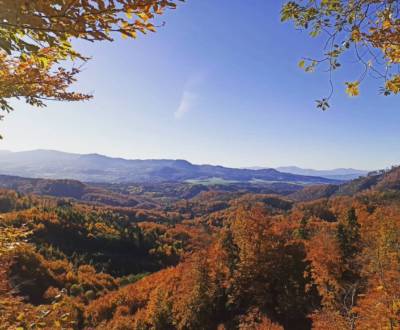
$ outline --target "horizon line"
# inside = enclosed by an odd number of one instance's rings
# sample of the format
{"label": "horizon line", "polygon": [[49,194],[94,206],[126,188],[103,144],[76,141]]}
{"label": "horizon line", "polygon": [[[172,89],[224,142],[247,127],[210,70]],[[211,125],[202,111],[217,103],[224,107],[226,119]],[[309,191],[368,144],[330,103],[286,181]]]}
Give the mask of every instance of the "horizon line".
{"label": "horizon line", "polygon": [[[167,160],[184,161],[188,162],[193,165],[197,165],[201,166],[204,165],[219,166],[228,168],[239,169],[252,169],[254,170],[271,169],[287,168],[294,167],[302,170],[321,171],[347,170],[351,170],[369,172],[376,171],[382,169],[370,169],[349,167],[343,166],[332,168],[323,169],[319,168],[302,167],[298,165],[282,165],[274,167],[266,165],[265,166],[261,165],[237,166],[224,165],[221,163],[196,163],[184,158],[166,158],[162,157],[158,158],[129,158],[118,156],[113,156],[96,152],[86,153],[74,152],[54,149],[36,148],[38,149],[20,150],[0,149],[0,152],[20,153],[27,152],[35,152],[40,151],[55,152],[67,154],[71,154],[83,156],[92,155],[96,155],[113,159],[117,159],[129,161],[146,161]],[[383,168],[386,169],[397,165],[390,165]]]}

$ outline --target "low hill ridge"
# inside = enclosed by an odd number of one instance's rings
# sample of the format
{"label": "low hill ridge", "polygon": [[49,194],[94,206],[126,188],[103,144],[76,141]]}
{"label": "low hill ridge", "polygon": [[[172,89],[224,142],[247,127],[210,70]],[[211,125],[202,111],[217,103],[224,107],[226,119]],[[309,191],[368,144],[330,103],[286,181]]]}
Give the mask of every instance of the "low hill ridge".
{"label": "low hill ridge", "polygon": [[308,201],[323,198],[327,198],[335,196],[352,196],[358,193],[370,190],[373,191],[389,191],[393,190],[398,191],[400,190],[400,166],[393,167],[389,170],[384,170],[372,172],[367,175],[339,185],[322,185],[308,186],[290,195],[291,198],[297,201]]}
{"label": "low hill ridge", "polygon": [[0,174],[36,178],[59,179],[71,179],[88,182],[124,183],[131,182],[184,182],[188,180],[203,180],[217,179],[228,182],[285,182],[299,184],[336,184],[341,181],[321,177],[300,175],[281,172],[274,169],[262,169],[258,170],[233,168],[211,165],[196,165],[181,159],[172,160],[166,159],[132,160],[120,158],[113,158],[98,154],[77,154],[48,150],[34,150],[32,151],[1,153],[0,158]]}

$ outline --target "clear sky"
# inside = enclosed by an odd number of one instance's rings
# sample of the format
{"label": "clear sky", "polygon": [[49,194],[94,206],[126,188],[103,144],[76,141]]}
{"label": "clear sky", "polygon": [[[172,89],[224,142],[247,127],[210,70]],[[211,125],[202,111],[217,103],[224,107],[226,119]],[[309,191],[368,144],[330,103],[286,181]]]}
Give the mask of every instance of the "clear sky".
{"label": "clear sky", "polygon": [[281,24],[279,18],[281,1],[249,0],[189,0],[162,18],[167,24],[156,33],[131,41],[117,37],[114,43],[78,43],[79,49],[93,58],[86,66],[75,89],[94,93],[94,100],[82,103],[50,103],[45,110],[36,110],[22,103],[15,103],[16,111],[8,116],[0,125],[0,132],[6,137],[0,144],[0,148],[10,150],[51,149],[82,153],[97,153],[128,158],[183,158],[195,163],[208,163],[239,167],[296,165],[321,169],[340,167],[354,167],[364,169],[374,169],[400,163],[400,98],[379,96],[375,80],[361,86],[362,97],[351,99],[344,94],[343,80],[357,80],[359,71],[353,62],[348,61],[347,66],[337,77],[338,84],[331,109],[326,113],[315,109],[314,100],[325,95],[329,87],[327,76],[321,73],[305,74],[297,66],[300,57],[315,54],[323,41],[308,38],[306,33],[294,30],[290,24]]}

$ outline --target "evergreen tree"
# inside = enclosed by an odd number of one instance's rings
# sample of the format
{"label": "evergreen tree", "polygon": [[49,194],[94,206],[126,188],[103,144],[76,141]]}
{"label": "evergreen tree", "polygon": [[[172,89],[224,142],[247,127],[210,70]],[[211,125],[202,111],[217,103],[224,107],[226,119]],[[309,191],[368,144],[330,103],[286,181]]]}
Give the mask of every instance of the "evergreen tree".
{"label": "evergreen tree", "polygon": [[342,254],[343,259],[346,260],[351,259],[356,254],[359,249],[360,235],[360,226],[358,222],[357,216],[354,208],[351,208],[348,212],[345,222],[338,225],[337,232],[337,237]]}

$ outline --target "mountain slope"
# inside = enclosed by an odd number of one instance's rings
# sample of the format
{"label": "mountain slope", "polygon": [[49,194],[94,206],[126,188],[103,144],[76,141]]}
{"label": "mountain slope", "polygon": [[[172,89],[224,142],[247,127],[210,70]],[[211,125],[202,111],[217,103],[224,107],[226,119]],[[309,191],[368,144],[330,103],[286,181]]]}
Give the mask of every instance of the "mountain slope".
{"label": "mountain slope", "polygon": [[183,160],[130,160],[119,158],[112,158],[97,154],[89,154],[83,155],[47,150],[38,150],[22,152],[8,152],[0,154],[0,174],[12,175],[35,178],[66,179],[72,179],[87,182],[101,182],[116,183],[139,182],[181,182],[189,180],[203,180],[216,179],[238,182],[287,182],[299,184],[335,184],[340,182],[335,180],[312,176],[306,176],[280,172],[274,169],[263,169],[259,170],[239,169],[208,165],[195,165]]}
{"label": "mountain slope", "polygon": [[293,193],[289,196],[294,200],[299,201],[308,201],[323,198],[327,198],[335,196],[352,196],[358,193],[371,190],[372,191],[400,191],[400,166],[386,171],[379,171],[370,173],[368,176],[358,178],[340,185],[322,185],[308,186],[299,191]]}

